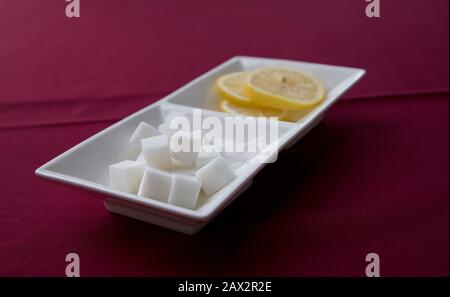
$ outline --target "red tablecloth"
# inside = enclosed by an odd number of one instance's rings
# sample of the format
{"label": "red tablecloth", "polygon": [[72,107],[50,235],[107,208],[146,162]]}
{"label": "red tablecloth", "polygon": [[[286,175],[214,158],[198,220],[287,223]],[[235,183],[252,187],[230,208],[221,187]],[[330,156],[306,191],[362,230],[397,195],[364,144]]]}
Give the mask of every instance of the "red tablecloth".
{"label": "red tablecloth", "polygon": [[[364,275],[366,253],[374,252],[380,254],[382,275],[448,275],[449,224],[448,0],[381,0],[381,19],[370,19],[365,16],[365,1],[344,0],[300,1],[123,1],[115,0],[81,1],[81,18],[72,20],[65,17],[65,1],[0,1],[0,275],[64,275],[66,254],[74,251],[81,256],[81,275],[326,275]],[[210,68],[235,55],[254,55],[360,67],[368,70],[367,76],[328,113],[325,121],[299,143],[281,155],[277,163],[268,165],[255,179],[253,186],[198,235],[188,236],[108,213],[101,202],[102,196],[50,183],[34,176],[34,170],[50,159],[130,113],[149,104]],[[292,164],[302,169],[293,173]]]}

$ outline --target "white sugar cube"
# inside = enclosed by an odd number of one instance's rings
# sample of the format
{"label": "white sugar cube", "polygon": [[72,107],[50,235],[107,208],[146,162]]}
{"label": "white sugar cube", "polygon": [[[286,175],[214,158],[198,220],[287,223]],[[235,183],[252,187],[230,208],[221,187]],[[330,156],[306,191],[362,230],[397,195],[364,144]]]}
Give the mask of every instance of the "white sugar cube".
{"label": "white sugar cube", "polygon": [[145,164],[145,161],[144,154],[141,152],[138,156],[136,160],[136,162]]}
{"label": "white sugar cube", "polygon": [[146,165],[157,168],[165,170],[170,169],[172,164],[170,155],[169,144],[167,135],[158,135],[160,136],[155,136],[147,138],[141,140],[142,150],[144,157]]}
{"label": "white sugar cube", "polygon": [[179,173],[193,175],[195,174],[196,170],[192,165],[193,164],[189,164],[173,159],[172,160],[172,167],[171,172],[174,173]]}
{"label": "white sugar cube", "polygon": [[138,196],[145,197],[157,200],[164,202],[167,202],[172,182],[172,178],[170,173],[160,170],[149,167],[146,167],[142,179],[138,192]]}
{"label": "white sugar cube", "polygon": [[158,129],[160,133],[165,134],[170,137],[172,134],[179,130],[179,127],[175,128],[170,128],[170,124],[172,120],[178,117],[184,117],[186,116],[181,113],[173,111],[172,111],[164,118],[164,122],[160,125],[159,124]]}
{"label": "white sugar cube", "polygon": [[193,176],[195,174],[196,170],[195,168],[191,167],[187,167],[183,168],[176,168],[171,170],[172,173],[177,173],[182,174],[189,175]]}
{"label": "white sugar cube", "polygon": [[172,158],[172,169],[176,170],[179,169],[187,169],[192,168],[191,164],[186,163]]}
{"label": "white sugar cube", "polygon": [[189,164],[194,165],[197,159],[197,157],[201,149],[201,131],[195,131],[191,133],[181,130],[174,133],[170,141],[170,145],[171,155],[173,159]]}
{"label": "white sugar cube", "polygon": [[132,135],[130,139],[130,143],[140,145],[140,140],[146,138],[162,134],[156,129],[152,126],[144,122],[140,122],[140,123]]}
{"label": "white sugar cube", "polygon": [[172,184],[169,195],[168,202],[170,204],[179,206],[190,209],[195,209],[197,204],[198,198],[201,188],[201,182],[194,176],[185,175],[179,174],[172,174]]}
{"label": "white sugar cube", "polygon": [[170,122],[165,122],[158,126],[158,130],[161,134],[165,134],[166,135],[170,138],[172,135],[178,131],[185,131],[189,132],[189,130],[185,127],[170,128]]}
{"label": "white sugar cube", "polygon": [[199,168],[203,167],[205,165],[209,162],[218,157],[222,155],[221,154],[216,148],[214,145],[205,145],[201,147],[203,148],[202,149],[198,155],[196,162],[196,167]]}
{"label": "white sugar cube", "polygon": [[139,185],[144,171],[144,164],[133,161],[127,160],[109,166],[110,179],[112,187],[119,190],[135,194],[138,192]]}
{"label": "white sugar cube", "polygon": [[232,181],[236,176],[234,172],[227,163],[223,157],[217,157],[204,166],[200,169],[195,174],[202,183],[202,187],[205,193],[209,196],[214,194],[220,190]]}
{"label": "white sugar cube", "polygon": [[173,133],[174,133],[178,130],[176,129],[170,129],[170,123],[168,122],[164,122],[158,126],[158,131],[163,134],[169,136],[167,137],[171,137]]}

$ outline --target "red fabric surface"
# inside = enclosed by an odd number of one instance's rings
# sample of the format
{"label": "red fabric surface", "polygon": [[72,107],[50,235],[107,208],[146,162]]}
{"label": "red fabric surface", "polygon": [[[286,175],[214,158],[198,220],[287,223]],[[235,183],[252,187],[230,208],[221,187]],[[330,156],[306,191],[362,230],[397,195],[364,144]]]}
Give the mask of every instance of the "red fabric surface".
{"label": "red fabric surface", "polygon": [[[64,275],[66,253],[77,252],[81,256],[81,275],[364,275],[366,253],[373,252],[380,254],[382,275],[448,275],[448,199],[449,195],[448,84],[448,1],[403,0],[382,1],[381,19],[365,18],[365,1],[130,1],[81,1],[81,19],[69,19],[64,16],[65,1],[0,1],[0,234],[0,275]],[[149,104],[210,68],[234,55],[251,55],[293,59],[366,68],[369,74],[345,97],[356,99],[342,101],[332,108],[323,123],[257,176],[252,187],[197,236],[187,236],[109,213],[103,208],[102,196],[50,183],[34,176],[34,170],[50,159],[130,113]],[[302,169],[293,174],[292,163]]]}

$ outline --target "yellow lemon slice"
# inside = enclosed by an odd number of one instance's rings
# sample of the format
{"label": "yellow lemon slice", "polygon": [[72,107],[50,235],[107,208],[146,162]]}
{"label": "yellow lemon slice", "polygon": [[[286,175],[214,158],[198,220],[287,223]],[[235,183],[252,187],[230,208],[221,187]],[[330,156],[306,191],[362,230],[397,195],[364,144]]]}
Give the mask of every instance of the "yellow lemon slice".
{"label": "yellow lemon slice", "polygon": [[218,94],[224,99],[238,103],[249,103],[250,99],[243,93],[243,88],[247,78],[249,72],[236,72],[224,75],[218,78],[216,82],[216,89]]}
{"label": "yellow lemon slice", "polygon": [[266,106],[274,108],[293,110],[312,106],[317,104],[325,98],[325,89],[321,82],[311,75],[299,70],[291,69],[280,67],[271,67],[269,68],[261,68],[249,74],[244,85],[244,92],[250,100],[260,105]]}
{"label": "yellow lemon slice", "polygon": [[276,117],[280,120],[284,120],[288,116],[288,112],[286,110],[276,109],[272,108],[248,104],[239,104],[231,101],[225,100],[220,101],[220,107],[222,111],[233,114],[238,115],[260,117]]}

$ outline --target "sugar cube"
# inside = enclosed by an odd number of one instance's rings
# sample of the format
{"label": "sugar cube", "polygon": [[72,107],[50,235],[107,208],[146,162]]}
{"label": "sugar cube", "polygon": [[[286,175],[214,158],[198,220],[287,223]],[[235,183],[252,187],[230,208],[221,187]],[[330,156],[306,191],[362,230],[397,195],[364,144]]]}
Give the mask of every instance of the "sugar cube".
{"label": "sugar cube", "polygon": [[236,176],[234,172],[227,163],[223,157],[217,157],[204,166],[196,172],[195,176],[201,181],[204,192],[209,196],[214,194],[220,190],[232,181]]}
{"label": "sugar cube", "polygon": [[158,135],[160,136],[155,136],[147,138],[141,140],[142,150],[144,157],[146,165],[157,168],[165,170],[170,169],[172,164],[170,155],[169,144],[167,135]]}
{"label": "sugar cube", "polygon": [[168,135],[166,136],[171,137],[173,133],[174,133],[178,130],[174,129],[170,129],[170,125],[169,122],[164,122],[158,126],[158,131],[163,134]]}
{"label": "sugar cube", "polygon": [[181,130],[174,133],[170,141],[170,145],[171,155],[173,159],[192,165],[195,164],[198,155],[201,148],[201,131],[195,131],[191,133]]}
{"label": "sugar cube", "polygon": [[190,209],[195,209],[197,204],[198,198],[201,188],[201,182],[194,176],[185,175],[179,174],[172,174],[172,184],[169,195],[168,202],[170,204],[179,206]]}
{"label": "sugar cube", "polygon": [[199,168],[203,167],[205,165],[209,162],[218,157],[222,155],[221,154],[220,152],[215,149],[217,148],[213,145],[204,145],[198,155],[196,162],[196,167]]}
{"label": "sugar cube", "polygon": [[180,127],[174,128],[170,128],[170,124],[172,120],[178,117],[185,117],[187,116],[179,112],[173,111],[171,111],[165,118],[165,122],[158,126],[158,131],[161,133],[166,135],[170,138],[176,131],[180,130]]}
{"label": "sugar cube", "polygon": [[136,162],[145,164],[145,160],[144,155],[142,152],[140,152],[136,160]]}
{"label": "sugar cube", "polygon": [[146,167],[142,179],[138,192],[138,196],[145,197],[157,200],[164,202],[167,202],[172,182],[172,178],[170,173],[160,170],[149,167]]}
{"label": "sugar cube", "polygon": [[109,166],[110,179],[112,187],[119,190],[135,194],[138,192],[139,185],[144,171],[144,164],[133,161],[127,160]]}
{"label": "sugar cube", "polygon": [[196,170],[192,165],[193,164],[189,164],[173,159],[172,160],[172,167],[171,172],[174,173],[180,173],[185,174],[194,175]]}
{"label": "sugar cube", "polygon": [[162,134],[156,129],[152,126],[144,122],[140,122],[138,126],[132,135],[129,141],[130,143],[140,145],[140,140],[146,138]]}

